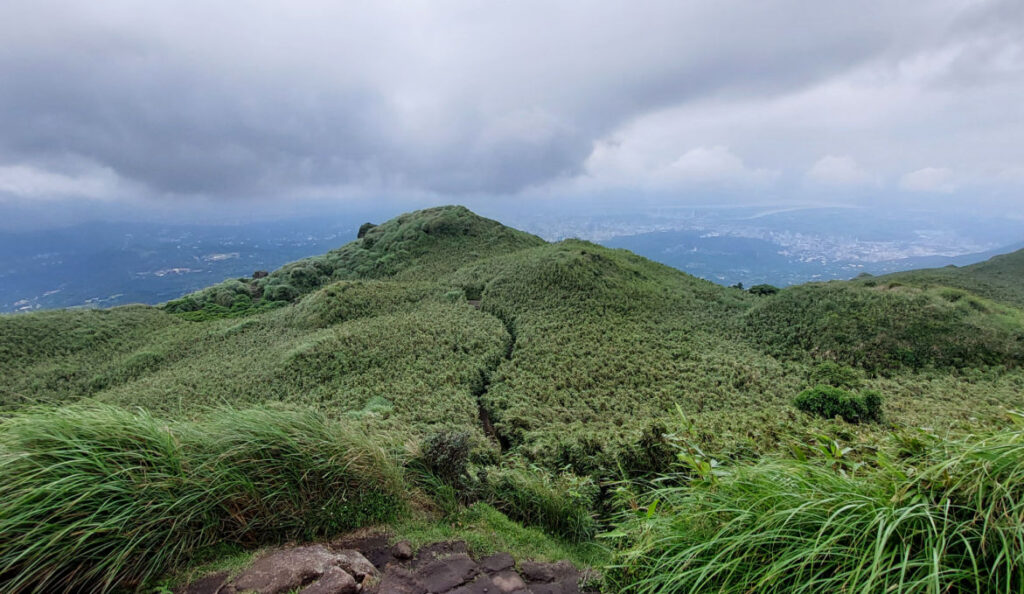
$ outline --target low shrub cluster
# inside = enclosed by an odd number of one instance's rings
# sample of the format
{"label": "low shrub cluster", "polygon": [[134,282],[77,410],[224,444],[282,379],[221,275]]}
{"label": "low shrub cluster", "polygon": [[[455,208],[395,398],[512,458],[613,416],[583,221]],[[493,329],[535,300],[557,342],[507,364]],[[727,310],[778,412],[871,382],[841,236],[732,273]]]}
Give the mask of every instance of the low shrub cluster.
{"label": "low shrub cluster", "polygon": [[825,385],[819,385],[803,391],[794,400],[794,404],[799,410],[826,418],[833,418],[838,416],[850,423],[857,423],[880,420],[882,399],[880,394],[875,391],[866,391],[856,394],[837,387]]}
{"label": "low shrub cluster", "polygon": [[213,411],[203,421],[168,423],[143,412],[107,406],[86,405],[62,408],[26,410],[0,422],[0,592],[107,592],[122,588],[137,588],[150,579],[182,563],[204,547],[221,542],[250,543],[323,536],[362,525],[391,520],[403,506],[400,468],[362,433],[308,411],[254,409]]}

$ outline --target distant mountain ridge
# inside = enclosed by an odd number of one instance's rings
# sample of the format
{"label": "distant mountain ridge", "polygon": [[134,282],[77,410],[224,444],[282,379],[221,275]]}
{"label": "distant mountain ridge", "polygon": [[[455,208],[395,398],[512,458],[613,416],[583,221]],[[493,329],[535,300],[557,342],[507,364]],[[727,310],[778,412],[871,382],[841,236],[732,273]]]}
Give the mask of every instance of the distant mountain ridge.
{"label": "distant mountain ridge", "polygon": [[920,256],[874,261],[855,259],[810,259],[787,254],[784,247],[764,239],[729,235],[703,231],[659,231],[629,236],[622,236],[600,242],[610,247],[628,249],[649,258],[712,281],[727,285],[742,283],[747,286],[763,283],[785,286],[820,280],[846,280],[864,273],[879,275],[908,270],[951,265],[962,266],[977,263],[995,256],[1024,248],[1024,241],[985,251],[955,256]]}

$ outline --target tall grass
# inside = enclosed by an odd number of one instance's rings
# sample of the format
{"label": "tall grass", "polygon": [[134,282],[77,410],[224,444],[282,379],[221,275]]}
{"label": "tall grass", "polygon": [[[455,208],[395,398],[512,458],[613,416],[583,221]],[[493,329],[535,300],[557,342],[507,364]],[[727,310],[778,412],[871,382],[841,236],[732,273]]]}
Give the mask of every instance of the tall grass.
{"label": "tall grass", "polygon": [[588,477],[580,477],[567,471],[556,474],[536,466],[515,460],[501,467],[488,467],[479,474],[481,498],[511,518],[529,526],[539,526],[549,533],[573,542],[582,542],[593,538],[599,526],[594,513],[599,492],[597,485]]}
{"label": "tall grass", "polygon": [[944,444],[913,460],[897,463],[882,458],[880,465],[850,476],[814,461],[770,461],[735,469],[728,475],[655,488],[637,509],[624,516],[612,536],[622,547],[610,581],[629,592],[816,593],[849,592],[1024,592],[1024,433],[1005,432],[977,442],[959,441]]}
{"label": "tall grass", "polygon": [[211,413],[205,421],[166,423],[145,412],[96,405],[28,410],[0,422],[0,592],[106,592],[119,588],[133,588],[187,560],[200,548],[220,541],[249,542],[320,536],[339,530],[391,519],[402,505],[401,473],[384,452],[356,430],[307,411],[261,410],[224,410]]}

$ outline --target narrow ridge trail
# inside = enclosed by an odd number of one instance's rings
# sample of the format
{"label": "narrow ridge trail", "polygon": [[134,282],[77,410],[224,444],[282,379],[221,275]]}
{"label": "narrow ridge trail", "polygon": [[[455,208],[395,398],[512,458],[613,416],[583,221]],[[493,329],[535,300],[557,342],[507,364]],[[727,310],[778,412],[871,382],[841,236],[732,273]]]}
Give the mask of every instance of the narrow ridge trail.
{"label": "narrow ridge trail", "polygon": [[502,452],[508,449],[511,445],[496,429],[493,424],[490,413],[484,403],[484,399],[491,388],[493,376],[504,361],[511,361],[515,350],[517,341],[516,329],[513,322],[490,311],[482,309],[478,302],[472,305],[479,310],[499,320],[505,328],[508,335],[504,357],[496,362],[493,366],[485,367],[480,370],[481,380],[479,387],[472,393],[476,399],[479,417],[484,433],[498,444]]}

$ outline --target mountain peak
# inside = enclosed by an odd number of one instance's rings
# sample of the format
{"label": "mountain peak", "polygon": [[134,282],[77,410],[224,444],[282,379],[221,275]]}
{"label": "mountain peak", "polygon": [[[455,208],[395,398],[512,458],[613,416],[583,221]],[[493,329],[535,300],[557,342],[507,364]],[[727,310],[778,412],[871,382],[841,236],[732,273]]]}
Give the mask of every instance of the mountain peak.
{"label": "mountain peak", "polygon": [[167,311],[178,313],[206,311],[219,316],[252,311],[254,307],[271,307],[293,301],[331,282],[343,280],[394,278],[405,280],[431,279],[477,260],[545,244],[542,239],[478,215],[462,205],[446,205],[404,213],[378,225],[364,224],[355,240],[327,253],[287,264],[263,277],[233,279],[167,303]]}

